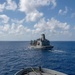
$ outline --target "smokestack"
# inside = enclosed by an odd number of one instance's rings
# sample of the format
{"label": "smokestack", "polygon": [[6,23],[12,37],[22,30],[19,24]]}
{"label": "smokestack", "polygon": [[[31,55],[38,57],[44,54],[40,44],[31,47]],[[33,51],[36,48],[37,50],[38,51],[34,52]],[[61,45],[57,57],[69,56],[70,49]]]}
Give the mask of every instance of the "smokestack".
{"label": "smokestack", "polygon": [[45,34],[41,34],[41,39],[44,40],[45,40]]}

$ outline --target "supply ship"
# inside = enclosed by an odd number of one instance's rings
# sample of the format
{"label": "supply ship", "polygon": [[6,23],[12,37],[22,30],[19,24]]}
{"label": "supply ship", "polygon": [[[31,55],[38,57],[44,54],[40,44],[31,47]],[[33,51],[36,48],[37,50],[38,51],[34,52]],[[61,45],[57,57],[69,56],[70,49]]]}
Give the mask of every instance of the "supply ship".
{"label": "supply ship", "polygon": [[54,47],[51,45],[50,46],[50,41],[45,38],[45,34],[41,34],[41,38],[40,38],[36,40],[31,40],[30,45],[31,48],[38,49],[46,50],[50,50]]}

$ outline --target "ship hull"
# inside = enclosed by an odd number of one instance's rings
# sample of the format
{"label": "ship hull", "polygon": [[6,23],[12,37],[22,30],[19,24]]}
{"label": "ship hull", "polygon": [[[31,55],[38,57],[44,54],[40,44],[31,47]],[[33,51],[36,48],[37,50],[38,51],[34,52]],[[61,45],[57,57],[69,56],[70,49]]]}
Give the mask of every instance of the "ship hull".
{"label": "ship hull", "polygon": [[37,68],[26,68],[28,69],[23,69],[14,74],[15,75],[67,75],[67,74],[53,70],[44,68],[40,68],[42,69],[40,70]]}
{"label": "ship hull", "polygon": [[53,48],[53,46],[32,46],[34,45],[30,46],[30,48],[35,49],[46,50],[52,50]]}

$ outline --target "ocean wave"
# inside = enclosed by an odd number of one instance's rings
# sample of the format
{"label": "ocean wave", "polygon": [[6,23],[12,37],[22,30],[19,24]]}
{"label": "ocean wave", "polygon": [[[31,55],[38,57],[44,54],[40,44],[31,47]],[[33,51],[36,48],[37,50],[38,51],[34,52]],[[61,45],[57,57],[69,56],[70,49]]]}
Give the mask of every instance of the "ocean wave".
{"label": "ocean wave", "polygon": [[67,51],[59,50],[53,50],[49,52],[58,53],[65,53]]}

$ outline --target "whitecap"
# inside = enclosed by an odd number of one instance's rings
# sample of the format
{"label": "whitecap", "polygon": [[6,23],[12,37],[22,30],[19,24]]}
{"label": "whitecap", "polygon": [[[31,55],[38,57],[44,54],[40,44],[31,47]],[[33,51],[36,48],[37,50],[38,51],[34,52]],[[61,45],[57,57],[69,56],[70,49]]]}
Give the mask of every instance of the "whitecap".
{"label": "whitecap", "polygon": [[65,53],[65,51],[61,50],[53,50],[49,52],[60,53]]}

